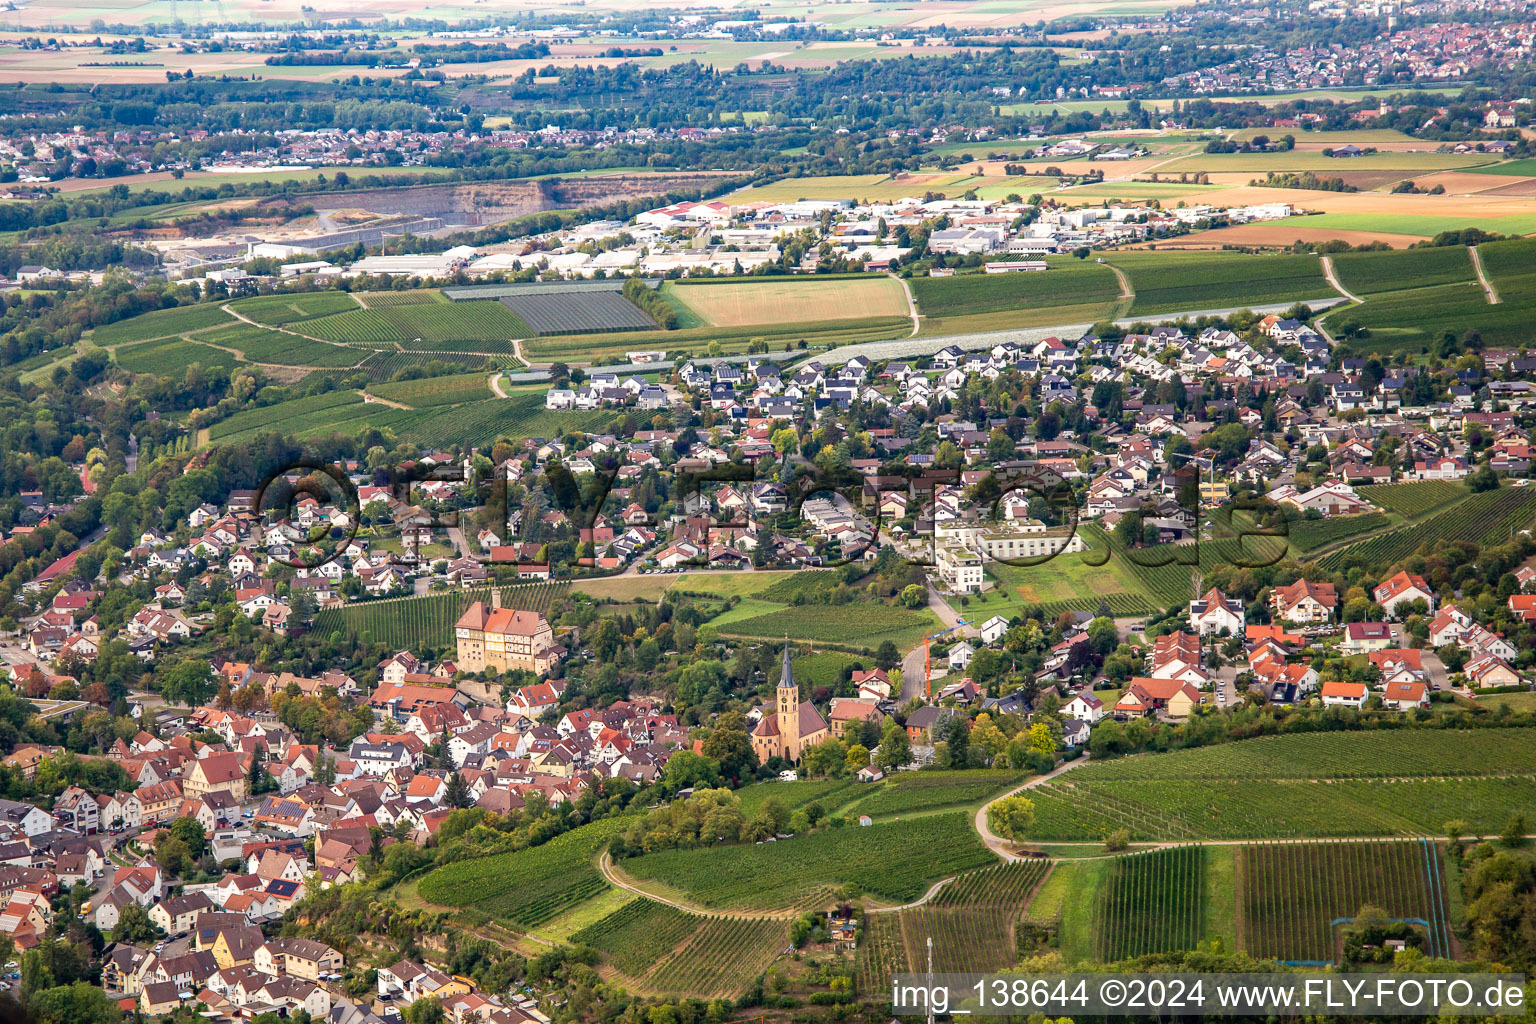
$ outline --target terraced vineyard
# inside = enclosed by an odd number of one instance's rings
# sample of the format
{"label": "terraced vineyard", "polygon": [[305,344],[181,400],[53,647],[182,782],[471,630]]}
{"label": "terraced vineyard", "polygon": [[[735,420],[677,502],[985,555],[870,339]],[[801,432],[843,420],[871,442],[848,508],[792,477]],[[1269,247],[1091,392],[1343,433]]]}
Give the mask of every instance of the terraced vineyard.
{"label": "terraced vineyard", "polygon": [[509,339],[527,337],[532,333],[505,305],[491,301],[472,301],[459,303],[446,302],[399,305],[347,311],[306,321],[303,326],[304,333],[348,344],[374,345],[399,344],[407,348],[440,348],[446,351],[513,352]]}
{"label": "terraced vineyard", "polygon": [[1296,552],[1307,552],[1352,537],[1385,529],[1391,525],[1392,520],[1380,513],[1369,513],[1360,515],[1340,516],[1313,521],[1303,520],[1290,524],[1288,538],[1290,547]]}
{"label": "terraced vineyard", "polygon": [[439,291],[431,289],[420,289],[416,290],[360,293],[357,297],[366,308],[378,308],[409,305],[429,305],[448,301]]}
{"label": "terraced vineyard", "polygon": [[1147,954],[1193,949],[1199,940],[1204,898],[1204,847],[1182,846],[1115,858],[1109,865],[1093,920],[1093,941],[1096,958],[1108,962]]}
{"label": "terraced vineyard", "polygon": [[573,942],[595,948],[603,954],[604,960],[631,977],[641,978],[656,966],[659,952],[671,948],[691,935],[699,919],[678,909],[638,896],[615,912],[572,936]]}
{"label": "terraced vineyard", "polygon": [[158,338],[163,338],[235,323],[234,319],[212,302],[158,310],[95,328],[91,338],[99,346],[112,346]]}
{"label": "terraced vineyard", "polygon": [[927,960],[926,939],[934,939],[934,967],[936,971],[976,972],[1002,970],[1018,961],[1016,926],[1051,865],[1047,860],[1010,862],[963,875],[947,884],[928,905],[894,912],[865,914],[865,932],[858,960],[858,987],[865,995],[887,991],[891,974],[925,969]]}
{"label": "terraced vineyard", "polygon": [[369,388],[370,392],[382,398],[417,408],[429,408],[491,398],[486,373],[471,373],[380,384]]}
{"label": "terraced vineyard", "polygon": [[1407,729],[1278,735],[1172,752],[1093,761],[1073,770],[1070,776],[1073,780],[1120,781],[1169,779],[1240,780],[1331,778],[1378,778],[1411,776],[1496,775],[1536,771],[1536,728],[1513,728],[1496,730]]}
{"label": "terraced vineyard", "polygon": [[835,886],[851,883],[881,898],[901,902],[917,899],[933,880],[994,862],[994,858],[974,832],[965,813],[941,813],[895,823],[848,829],[830,829],[774,843],[666,851],[623,860],[618,867],[637,878],[662,882],[709,908],[777,909],[815,905]]}
{"label": "terraced vineyard", "polygon": [[629,823],[624,817],[614,817],[593,822],[561,835],[540,846],[520,851],[447,864],[424,875],[418,888],[425,900],[453,907],[474,908],[522,929],[534,927],[609,887],[593,863],[598,852]]}
{"label": "terraced vineyard", "polygon": [[371,379],[378,382],[388,382],[398,372],[434,361],[455,364],[463,367],[466,371],[474,369],[488,369],[494,361],[487,356],[446,353],[419,353],[381,352],[367,358],[359,370],[367,373]]}
{"label": "terraced vineyard", "polygon": [[193,336],[208,343],[238,350],[249,361],[291,366],[346,367],[362,362],[366,357],[363,352],[245,323],[239,323],[232,326],[199,333]]}
{"label": "terraced vineyard", "polygon": [[1358,494],[1373,504],[1388,511],[1397,513],[1407,518],[1415,518],[1427,512],[1440,508],[1468,495],[1468,490],[1463,484],[1451,481],[1423,481],[1362,487],[1358,489]]}
{"label": "terraced vineyard", "polygon": [[979,802],[1016,784],[1026,777],[1023,773],[1011,771],[966,771],[944,772],[921,771],[899,773],[891,780],[868,787],[872,792],[855,800],[845,808],[849,814],[879,816],[902,814],[940,807],[961,806]]}
{"label": "terraced vineyard", "polygon": [[1467,249],[1462,246],[1441,246],[1431,248],[1344,253],[1331,256],[1335,272],[1346,289],[1358,296],[1410,288],[1470,282],[1476,277]]}
{"label": "terraced vineyard", "polygon": [[231,309],[254,321],[275,326],[282,326],[332,314],[359,309],[358,304],[349,293],[333,291],[315,293],[277,294],[242,299],[229,304]]}
{"label": "terraced vineyard", "polygon": [[1431,841],[1250,845],[1242,848],[1242,948],[1255,956],[1307,963],[1333,962],[1338,959],[1339,943],[1335,922],[1353,917],[1365,904],[1381,907],[1392,918],[1412,920],[1426,936],[1425,952],[1432,956],[1450,956],[1454,952],[1449,925],[1449,898],[1440,848]]}
{"label": "terraced vineyard", "polygon": [[636,898],[597,923],[574,934],[571,941],[598,949],[605,963],[625,976],[632,988],[655,993],[675,993],[702,998],[735,997],[752,984],[787,941],[787,923],[781,919],[700,916],[643,898]]}
{"label": "terraced vineyard", "polygon": [[1506,543],[1515,532],[1536,523],[1536,488],[1502,488],[1473,495],[1424,521],[1366,539],[1329,555],[1319,563],[1330,570],[1359,565],[1383,571],[1413,555],[1426,546],[1453,541],[1467,541],[1482,545]]}
{"label": "terraced vineyard", "polygon": [[787,945],[787,926],[783,920],[765,918],[710,917],[698,919],[691,939],[658,960],[654,969],[640,981],[643,986],[661,992],[677,992],[709,998],[740,996],[766,968],[776,953]]}
{"label": "terraced vineyard", "polygon": [[1512,729],[1493,733],[1421,730],[1303,734],[1263,738],[1198,749],[1090,763],[1063,778],[1031,789],[1035,810],[1031,839],[1093,841],[1123,827],[1137,840],[1294,838],[1438,834],[1446,819],[1463,818],[1475,832],[1495,833],[1512,814],[1528,809],[1536,799],[1536,730]]}
{"label": "terraced vineyard", "polygon": [[225,373],[242,363],[241,359],[231,353],[176,336],[158,340],[129,344],[115,350],[113,354],[118,365],[131,372],[184,378],[187,368],[194,362],[199,363],[206,371]]}
{"label": "terraced vineyard", "polygon": [[351,391],[334,391],[292,400],[275,405],[243,410],[209,427],[209,438],[214,441],[225,441],[252,436],[263,431],[281,431],[301,436],[308,427],[317,424],[327,425],[366,410],[360,396]]}
{"label": "terraced vineyard", "polygon": [[933,625],[934,615],[926,609],[915,610],[867,602],[845,605],[809,605],[784,607],[749,618],[735,620],[721,627],[721,632],[733,635],[773,639],[788,636],[874,651],[884,639],[892,639],[900,646],[909,646]]}
{"label": "terraced vineyard", "polygon": [[1338,295],[1322,275],[1319,258],[1305,255],[1266,255],[1244,256],[1232,253],[1117,252],[1105,258],[1128,274],[1135,296],[1130,315],[1154,314],[1233,307],[1247,307],[1332,297]]}
{"label": "terraced vineyard", "polygon": [[[475,600],[489,601],[488,591],[469,591],[376,601],[324,609],[316,614],[314,630],[329,632],[340,630],[392,647],[445,647],[452,642],[454,624],[471,602]],[[571,589],[568,582],[542,582],[501,588],[503,607],[547,614],[555,601]]]}

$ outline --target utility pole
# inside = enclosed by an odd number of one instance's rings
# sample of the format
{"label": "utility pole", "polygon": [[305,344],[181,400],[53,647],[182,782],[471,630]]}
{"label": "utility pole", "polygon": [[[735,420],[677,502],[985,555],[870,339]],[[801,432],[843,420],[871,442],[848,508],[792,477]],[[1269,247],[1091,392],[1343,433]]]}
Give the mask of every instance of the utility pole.
{"label": "utility pole", "polygon": [[927,985],[928,991],[926,1024],[935,1024],[933,1001],[933,945],[931,935],[926,938],[927,956]]}

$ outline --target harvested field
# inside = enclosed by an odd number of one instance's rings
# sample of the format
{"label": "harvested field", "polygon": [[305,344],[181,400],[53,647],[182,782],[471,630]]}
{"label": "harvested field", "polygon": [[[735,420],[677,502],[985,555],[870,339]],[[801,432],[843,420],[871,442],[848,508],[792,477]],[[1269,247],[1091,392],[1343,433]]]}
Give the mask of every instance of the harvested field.
{"label": "harvested field", "polygon": [[[1406,248],[1428,236],[1402,235],[1363,231],[1336,230],[1324,228],[1303,228],[1301,220],[1291,219],[1280,223],[1258,223],[1206,231],[1152,243],[1158,250],[1173,249],[1219,249],[1225,246],[1289,247],[1294,241],[1317,242],[1336,240],[1358,245],[1381,240],[1394,248]],[[1144,244],[1132,248],[1145,248]]]}
{"label": "harvested field", "polygon": [[1421,188],[1429,189],[1441,184],[1449,195],[1456,196],[1496,196],[1505,195],[1528,196],[1535,193],[1518,189],[1536,186],[1536,179],[1523,179],[1513,180],[1504,177],[1467,171],[1444,171],[1426,175],[1411,175],[1412,180]]}
{"label": "harvested field", "polygon": [[[1531,212],[1530,204],[1515,197],[1466,196],[1444,195],[1440,196],[1378,193],[1349,193],[1246,186],[1228,190],[1217,190],[1185,197],[1188,204],[1207,203],[1246,205],[1287,201],[1297,208],[1326,213],[1375,214],[1398,216],[1409,222],[1416,218],[1456,218],[1493,221],[1498,218],[1525,215]],[[1413,173],[1405,171],[1401,177],[1413,177]]]}
{"label": "harvested field", "polygon": [[1489,189],[1485,189],[1478,194],[1485,196],[1512,197],[1528,198],[1536,196],[1536,179],[1521,179]]}
{"label": "harvested field", "polygon": [[725,327],[800,321],[814,322],[905,315],[908,307],[901,286],[888,278],[873,277],[824,280],[761,279],[718,283],[669,283],[667,291],[708,325]]}

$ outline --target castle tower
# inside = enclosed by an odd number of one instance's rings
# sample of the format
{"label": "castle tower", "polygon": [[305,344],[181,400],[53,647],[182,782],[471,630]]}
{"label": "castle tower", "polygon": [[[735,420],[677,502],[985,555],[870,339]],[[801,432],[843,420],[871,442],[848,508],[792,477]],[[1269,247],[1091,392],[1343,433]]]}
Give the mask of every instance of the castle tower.
{"label": "castle tower", "polygon": [[783,652],[781,674],[777,689],[777,705],[778,728],[783,750],[783,756],[791,760],[797,759],[799,755],[799,710],[798,687],[793,676],[790,649],[786,641]]}

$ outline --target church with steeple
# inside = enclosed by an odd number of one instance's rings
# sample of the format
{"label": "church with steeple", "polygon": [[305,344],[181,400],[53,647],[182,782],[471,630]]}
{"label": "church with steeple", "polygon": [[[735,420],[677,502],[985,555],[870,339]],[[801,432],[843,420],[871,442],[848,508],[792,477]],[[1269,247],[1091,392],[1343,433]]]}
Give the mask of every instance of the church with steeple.
{"label": "church with steeple", "polygon": [[810,701],[800,702],[798,686],[792,671],[790,649],[786,642],[783,653],[781,675],[777,688],[775,707],[763,709],[762,717],[752,734],[753,747],[762,763],[776,755],[792,762],[798,761],[803,751],[826,740],[830,734],[828,725]]}

